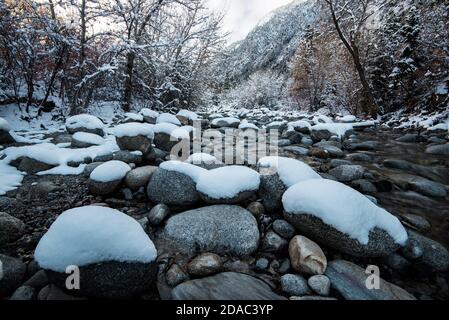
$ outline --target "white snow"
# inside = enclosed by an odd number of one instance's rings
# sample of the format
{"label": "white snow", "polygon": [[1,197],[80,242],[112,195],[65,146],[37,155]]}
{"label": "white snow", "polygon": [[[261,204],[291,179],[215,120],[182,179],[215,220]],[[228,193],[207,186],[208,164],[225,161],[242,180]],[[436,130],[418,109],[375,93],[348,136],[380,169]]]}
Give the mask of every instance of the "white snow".
{"label": "white snow", "polygon": [[126,117],[125,121],[130,120],[137,122],[143,122],[144,118],[143,120],[143,115],[134,113],[125,113],[125,117]]}
{"label": "white snow", "polygon": [[230,117],[227,117],[223,118],[219,118],[212,120],[211,125],[214,126],[218,126],[219,122],[222,122],[226,124],[226,126],[233,126],[238,125],[240,124],[240,120],[236,118]]}
{"label": "white snow", "polygon": [[154,126],[149,124],[141,123],[124,123],[126,124],[121,124],[117,126],[113,129],[113,132],[115,136],[120,138],[125,137],[129,137],[144,136],[150,138],[148,139],[153,139],[154,137]]}
{"label": "white snow", "polygon": [[293,128],[294,130],[296,129],[298,129],[309,128],[307,129],[311,130],[311,124],[308,122],[304,120],[297,120],[299,121],[292,122],[288,124],[288,126]]}
{"label": "white snow", "polygon": [[170,123],[179,126],[181,126],[181,122],[177,118],[176,116],[168,113],[164,113],[160,115],[159,116],[157,119],[157,123]]}
{"label": "white snow", "polygon": [[259,173],[249,168],[242,166],[228,166],[208,171],[201,175],[197,183],[197,190],[212,199],[230,199],[245,191],[254,191],[259,189],[260,183],[260,177]]}
{"label": "white snow", "polygon": [[368,245],[370,231],[376,227],[386,231],[399,245],[404,245],[408,239],[407,232],[401,224],[398,219],[385,210],[377,206],[360,193],[345,185],[331,180],[321,179],[314,179],[301,182],[289,188],[283,196],[283,203],[285,211],[291,214],[309,214],[321,219],[325,223],[346,234],[353,239],[357,240],[363,245]]}
{"label": "white snow", "polygon": [[1,151],[7,156],[4,160],[7,164],[21,157],[28,157],[45,163],[51,165],[67,165],[67,163],[71,161],[78,162],[82,162],[85,158],[89,158],[93,159],[98,156],[104,156],[120,150],[117,145],[114,137],[105,137],[105,143],[99,146],[93,146],[86,148],[74,149],[62,148],[50,143],[45,143],[28,146],[16,147],[11,147]]}
{"label": "white snow", "polygon": [[11,129],[9,124],[5,119],[0,117],[0,131],[5,131],[9,132]]}
{"label": "white snow", "polygon": [[325,124],[332,124],[333,122],[333,120],[332,119],[325,115],[319,114],[314,117],[312,121],[316,124],[324,123]]}
{"label": "white snow", "polygon": [[290,158],[271,156],[273,157],[266,157],[259,160],[258,165],[260,169],[261,174],[267,174],[271,175],[277,173],[279,177],[286,187],[288,188],[302,181],[313,179],[322,179],[320,175],[313,170],[310,166],[305,163],[295,159]]}
{"label": "white snow", "polygon": [[94,116],[86,114],[80,114],[82,115],[77,115],[66,119],[65,127],[71,129],[75,129],[84,128],[93,130],[96,129],[103,129],[104,127],[104,123],[98,118]]}
{"label": "white snow", "polygon": [[447,123],[441,123],[432,127],[428,128],[429,131],[435,131],[440,130],[445,131],[449,131],[449,119]]}
{"label": "white snow", "polygon": [[72,167],[65,165],[61,165],[51,169],[44,171],[39,172],[36,174],[40,176],[47,175],[79,175],[83,173],[86,166],[86,164],[82,164],[77,167]]}
{"label": "white snow", "polygon": [[352,123],[356,122],[357,119],[356,116],[351,115],[347,115],[342,117],[337,117],[337,121],[344,123]]}
{"label": "white snow", "polygon": [[0,160],[0,195],[4,195],[9,191],[15,190],[18,186],[20,186],[23,179],[23,174],[14,167],[10,166],[2,160]]}
{"label": "white snow", "polygon": [[187,110],[180,110],[177,115],[180,116],[181,116],[189,120],[194,121],[199,120],[200,118],[195,112]]}
{"label": "white snow", "polygon": [[105,143],[105,139],[98,135],[90,133],[82,132],[75,132],[77,133],[73,134],[72,138],[78,141],[94,145],[101,145]]}
{"label": "white snow", "polygon": [[196,154],[192,154],[186,161],[187,163],[194,164],[217,164],[221,162],[214,156],[206,153],[194,153]]}
{"label": "white snow", "polygon": [[67,267],[72,265],[80,267],[98,263],[117,261],[115,262],[148,263],[153,262],[157,257],[157,252],[153,243],[136,220],[114,209],[96,206],[89,206],[68,210],[61,214],[51,226],[47,233],[43,236],[38,244],[34,255],[37,262],[41,268],[64,273]]}
{"label": "white snow", "polygon": [[90,179],[95,181],[104,183],[108,182],[117,181],[123,179],[130,170],[131,172],[131,167],[126,163],[121,161],[117,161],[109,161],[99,166],[93,170],[90,176]]}
{"label": "white snow", "polygon": [[203,174],[209,170],[184,162],[176,161],[165,161],[167,162],[163,162],[160,166],[161,169],[173,172],[178,172],[188,176],[195,182],[197,182],[202,174]]}
{"label": "white snow", "polygon": [[259,130],[259,129],[255,124],[247,122],[249,121],[245,119],[246,120],[242,120],[239,126],[239,129],[242,130],[246,130],[250,129]]}
{"label": "white snow", "polygon": [[312,131],[315,131],[326,130],[340,138],[344,136],[348,131],[353,130],[353,124],[341,123],[321,123],[323,124],[318,124],[311,127]]}
{"label": "white snow", "polygon": [[142,108],[139,113],[143,116],[145,117],[152,118],[156,118],[156,120],[159,116],[159,113],[150,109],[146,108]]}
{"label": "white snow", "polygon": [[190,133],[195,129],[191,126],[187,126],[179,127],[171,123],[159,123],[153,126],[154,133],[164,133],[173,137],[173,138],[180,139],[187,139],[190,137]]}

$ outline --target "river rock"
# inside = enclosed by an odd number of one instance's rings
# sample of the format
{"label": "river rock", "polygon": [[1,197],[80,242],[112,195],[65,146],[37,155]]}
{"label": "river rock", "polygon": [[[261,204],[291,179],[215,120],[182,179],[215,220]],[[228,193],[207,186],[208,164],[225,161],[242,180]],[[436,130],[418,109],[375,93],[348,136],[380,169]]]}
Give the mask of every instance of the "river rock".
{"label": "river rock", "polygon": [[366,285],[367,280],[371,273],[366,273],[364,269],[348,261],[338,260],[340,261],[333,261],[329,263],[326,275],[331,281],[333,289],[337,291],[344,299],[349,300],[416,300],[415,297],[403,289],[380,278],[380,286],[379,290],[369,290]]}
{"label": "river rock", "polygon": [[147,195],[152,202],[158,204],[165,204],[169,206],[186,206],[195,204],[201,199],[196,189],[196,184],[190,176],[179,172],[166,170],[159,168],[153,174],[147,188]]}
{"label": "river rock", "polygon": [[338,181],[343,182],[349,182],[354,180],[358,180],[362,178],[364,174],[365,170],[362,166],[354,165],[342,165],[338,167],[329,171],[329,174],[333,175]]}
{"label": "river rock", "polygon": [[168,285],[172,287],[174,287],[183,282],[187,281],[190,277],[177,264],[173,264],[169,269],[166,274],[166,280]]}
{"label": "river rock", "polygon": [[291,153],[297,156],[306,156],[309,154],[309,150],[307,148],[296,146],[289,146],[284,148],[284,151],[287,152]]}
{"label": "river rock", "polygon": [[0,299],[4,298],[11,294],[21,285],[26,273],[26,266],[21,260],[0,254],[0,263],[2,267],[2,277],[0,277]]}
{"label": "river rock", "polygon": [[447,143],[442,145],[438,145],[432,146],[427,148],[425,152],[429,154],[448,156],[449,156],[449,143]]}
{"label": "river rock", "polygon": [[323,275],[317,275],[310,277],[308,280],[308,284],[311,289],[316,293],[321,296],[329,296],[331,287],[331,283],[329,278],[327,276]]}
{"label": "river rock", "polygon": [[268,285],[263,281],[248,275],[232,272],[228,272],[201,279],[188,281],[181,284],[174,288],[171,295],[174,300],[250,300],[254,301],[259,300],[284,300],[284,298],[274,293]]}
{"label": "river rock", "polygon": [[221,255],[227,254],[241,256],[249,255],[253,253],[257,250],[259,243],[259,233],[257,221],[251,213],[241,207],[225,205],[217,205],[193,210],[179,214],[170,218],[167,223],[164,229],[164,236],[174,241],[187,250],[193,252],[212,252]]}
{"label": "river rock", "polygon": [[306,279],[299,275],[289,274],[285,274],[287,275],[282,276],[280,280],[281,284],[282,291],[290,296],[302,296],[306,295],[311,294],[311,291],[309,287]]}
{"label": "river rock", "polygon": [[16,290],[10,298],[10,300],[20,301],[24,301],[35,300],[36,296],[37,296],[36,289],[32,288],[34,287],[25,286],[21,286]]}
{"label": "river rock", "polygon": [[192,260],[187,266],[188,271],[190,275],[202,277],[211,275],[217,273],[221,271],[223,267],[221,259],[218,255],[211,253],[204,253]]}
{"label": "river rock", "polygon": [[416,262],[419,264],[425,265],[427,267],[426,269],[430,268],[433,270],[444,272],[449,269],[449,253],[447,249],[441,244],[433,240],[419,234],[409,229],[409,241],[414,242],[419,245],[422,249],[422,255]]}
{"label": "river rock", "polygon": [[307,238],[302,236],[295,236],[290,242],[289,249],[289,253],[291,264],[294,270],[300,273],[312,275],[322,275],[326,271],[327,265],[327,259],[321,248],[314,242]]}
{"label": "river rock", "polygon": [[46,171],[51,169],[55,167],[57,165],[50,164],[31,158],[27,157],[23,157],[20,162],[20,163],[18,167],[19,171],[23,171],[28,173],[29,174],[35,174],[42,171]]}
{"label": "river rock", "polygon": [[164,204],[160,204],[151,209],[151,210],[148,215],[148,219],[149,223],[153,226],[157,226],[161,224],[166,218],[170,213],[170,211],[169,207]]}
{"label": "river rock", "polygon": [[295,233],[295,229],[294,228],[291,224],[284,220],[276,220],[273,224],[273,230],[282,237],[288,240],[289,240],[294,237]]}
{"label": "river rock", "polygon": [[261,181],[259,191],[259,197],[261,198],[266,211],[269,214],[273,213],[282,209],[282,204],[281,200],[283,195],[287,189],[286,187],[279,177],[278,173],[271,175],[261,175]]}
{"label": "river rock", "polygon": [[288,242],[283,238],[274,232],[270,231],[265,235],[265,236],[262,241],[261,249],[263,252],[270,253],[281,253],[287,250]]}
{"label": "river rock", "polygon": [[25,230],[25,224],[20,220],[4,212],[0,212],[0,246],[14,241],[20,238],[24,234]]}
{"label": "river rock", "polygon": [[147,186],[149,181],[153,174],[158,168],[154,166],[143,166],[145,167],[140,167],[132,170],[128,172],[125,178],[125,185],[134,190],[138,190],[142,187],[146,187]]}

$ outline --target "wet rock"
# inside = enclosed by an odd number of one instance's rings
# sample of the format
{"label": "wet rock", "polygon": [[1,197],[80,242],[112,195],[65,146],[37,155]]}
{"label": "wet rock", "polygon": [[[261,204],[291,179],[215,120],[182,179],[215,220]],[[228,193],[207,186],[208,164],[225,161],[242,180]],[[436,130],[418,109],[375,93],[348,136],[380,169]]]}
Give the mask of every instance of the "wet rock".
{"label": "wet rock", "polygon": [[294,228],[291,224],[284,220],[276,220],[273,224],[273,230],[278,234],[285,239],[289,240],[294,237],[295,233],[295,229]]}
{"label": "wet rock", "polygon": [[329,157],[329,153],[325,150],[321,148],[311,148],[309,152],[309,154],[312,158],[313,157],[320,159],[328,159]]}
{"label": "wet rock", "polygon": [[363,142],[348,142],[344,144],[344,149],[352,151],[357,151],[355,150],[364,151],[369,151],[376,150],[377,148],[377,142],[375,141],[365,141]]}
{"label": "wet rock", "polygon": [[107,182],[100,182],[90,179],[89,179],[87,184],[89,189],[90,193],[97,196],[104,196],[109,195],[113,193],[120,187],[122,180],[123,179]]}
{"label": "wet rock", "polygon": [[325,151],[326,151],[330,158],[342,158],[344,155],[343,151],[339,148],[335,146],[330,145],[326,145],[324,146],[319,147]]}
{"label": "wet rock", "polygon": [[306,295],[311,294],[311,291],[309,287],[306,279],[299,275],[289,274],[285,274],[287,275],[282,276],[280,280],[281,284],[282,291],[288,295],[291,296],[302,296]]}
{"label": "wet rock", "polygon": [[309,150],[306,148],[301,147],[297,146],[290,146],[284,148],[284,151],[287,152],[291,153],[297,156],[306,156],[309,154]]}
{"label": "wet rock", "polygon": [[431,227],[431,226],[428,220],[420,216],[412,214],[402,214],[400,217],[403,223],[416,230],[423,233],[430,231]]}
{"label": "wet rock", "polygon": [[223,267],[221,259],[218,255],[210,253],[205,253],[199,256],[198,256],[189,263],[187,267],[188,271],[190,275],[202,277],[211,275],[217,273],[221,271]]}
{"label": "wet rock", "polygon": [[163,204],[160,204],[156,206],[149,212],[147,219],[148,218],[149,223],[154,226],[158,226],[159,225],[170,215],[170,211],[169,207]]}
{"label": "wet rock", "polygon": [[425,152],[429,154],[448,156],[449,156],[449,143],[445,143],[447,144],[432,146],[427,148]]}
{"label": "wet rock", "polygon": [[412,295],[403,289],[382,279],[380,281],[380,286],[379,290],[369,290],[366,284],[367,280],[371,273],[366,274],[366,270],[348,261],[339,260],[330,262],[326,273],[332,284],[332,286],[341,296],[347,300],[416,300],[413,295]]}
{"label": "wet rock", "polygon": [[174,287],[190,279],[189,278],[189,277],[177,264],[173,264],[167,272],[166,275],[166,280],[168,285],[172,287]]}
{"label": "wet rock", "polygon": [[409,238],[409,239],[406,244],[400,251],[404,257],[411,261],[415,261],[421,258],[424,254],[422,245],[421,244],[417,239]]}
{"label": "wet rock", "polygon": [[426,140],[424,137],[420,136],[417,134],[407,134],[395,140],[402,143],[412,143],[421,142],[425,142]]}
{"label": "wet rock", "polygon": [[261,182],[259,190],[259,196],[262,200],[263,205],[267,213],[269,214],[273,213],[282,209],[282,204],[281,200],[283,195],[287,189],[286,187],[279,177],[277,173],[273,175],[261,175]]}
{"label": "wet rock", "polygon": [[307,238],[302,236],[295,236],[291,241],[289,247],[289,253],[291,264],[294,270],[300,273],[314,275],[322,275],[326,271],[327,265],[327,259],[321,248],[314,242]]}
{"label": "wet rock", "polygon": [[145,167],[140,167],[132,170],[126,175],[125,180],[125,185],[134,190],[137,190],[142,187],[146,187],[147,186],[149,181],[153,174],[158,168],[153,166],[143,166]]}
{"label": "wet rock", "polygon": [[327,130],[313,130],[311,133],[311,138],[313,141],[314,142],[319,142],[323,140],[328,140],[331,138],[332,134]]}
{"label": "wet rock", "polygon": [[26,272],[26,266],[21,260],[0,254],[0,260],[2,267],[2,277],[0,277],[0,299],[4,298],[13,293],[21,284]]}
{"label": "wet rock", "polygon": [[401,271],[403,271],[410,267],[411,263],[406,259],[400,255],[395,253],[392,254],[382,259],[382,262],[389,267],[394,270]]}
{"label": "wet rock", "polygon": [[0,246],[14,241],[20,238],[25,232],[25,224],[20,220],[4,212],[0,212]]}
{"label": "wet rock", "polygon": [[331,169],[333,169],[343,165],[352,165],[352,163],[351,162],[347,160],[337,159],[332,159],[329,164]]}
{"label": "wet rock", "polygon": [[343,165],[329,171],[329,174],[333,175],[338,181],[343,182],[349,182],[354,180],[358,180],[362,178],[365,172],[365,170],[362,166],[354,165]]}
{"label": "wet rock", "polygon": [[21,286],[16,290],[10,298],[10,300],[20,301],[24,301],[35,300],[36,296],[37,296],[36,289],[33,288],[28,286]]}
{"label": "wet rock", "polygon": [[271,231],[267,233],[263,239],[261,249],[263,252],[270,253],[280,253],[285,252],[288,246],[288,242],[283,238],[277,234]]}
{"label": "wet rock", "polygon": [[185,206],[192,205],[199,201],[200,199],[199,195],[196,189],[196,184],[191,177],[181,173],[173,171],[170,171],[159,168],[153,174],[147,188],[147,195],[152,202],[158,204],[164,204],[170,206]]}
{"label": "wet rock", "polygon": [[428,268],[434,270],[443,272],[449,270],[449,252],[444,246],[437,242],[421,235],[413,231],[409,230],[409,241],[416,241],[422,249],[423,253],[421,257],[417,262],[424,265]]}
{"label": "wet rock", "polygon": [[439,183],[434,182],[420,177],[414,177],[409,180],[408,183],[411,189],[417,192],[430,197],[441,198],[443,198],[447,196],[447,191],[445,186]]}
{"label": "wet rock", "polygon": [[351,182],[351,186],[355,189],[362,193],[373,193],[377,192],[377,189],[375,185],[369,181],[364,179],[359,179],[361,180],[356,180]]}
{"label": "wet rock", "polygon": [[193,252],[212,252],[221,255],[230,254],[232,255],[243,256],[251,254],[258,248],[259,240],[259,232],[257,222],[253,215],[246,210],[237,206],[219,205],[202,208],[182,213],[172,217],[168,221],[164,230],[164,236],[174,241],[187,250]]}
{"label": "wet rock", "polygon": [[263,216],[265,213],[265,208],[262,203],[258,202],[252,202],[252,203],[248,205],[247,210],[253,214],[256,218]]}
{"label": "wet rock", "polygon": [[331,287],[331,283],[329,278],[327,276],[323,275],[317,275],[310,277],[308,280],[308,284],[311,289],[316,293],[321,296],[329,296]]}
{"label": "wet rock", "polygon": [[262,259],[258,259],[255,266],[256,266],[256,269],[261,270],[265,270],[267,269],[269,265],[269,261],[265,258],[260,258]]}
{"label": "wet rock", "polygon": [[354,154],[350,154],[346,155],[346,159],[356,162],[371,162],[373,161],[373,157],[367,154],[363,153],[352,153]]}
{"label": "wet rock", "polygon": [[228,272],[201,279],[188,281],[181,284],[172,290],[172,298],[175,300],[284,300],[284,298],[274,293],[268,285],[263,281],[245,274],[231,272]]}

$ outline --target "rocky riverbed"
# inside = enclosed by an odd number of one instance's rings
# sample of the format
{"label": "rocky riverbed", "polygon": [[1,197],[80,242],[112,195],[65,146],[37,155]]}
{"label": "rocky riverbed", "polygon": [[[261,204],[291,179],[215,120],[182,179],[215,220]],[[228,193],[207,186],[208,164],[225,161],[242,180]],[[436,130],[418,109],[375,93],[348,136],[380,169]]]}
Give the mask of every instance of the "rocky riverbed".
{"label": "rocky riverbed", "polygon": [[[449,138],[446,130],[432,131],[396,130],[378,123],[355,126],[338,137],[330,128],[314,127],[320,120],[305,118],[299,120],[310,124],[298,123],[296,119],[269,123],[267,118],[241,119],[203,115],[202,127],[207,128],[251,130],[249,125],[278,130],[280,137],[278,144],[279,158],[299,160],[292,163],[285,159],[287,174],[283,176],[281,165],[277,176],[259,177],[262,165],[252,164],[242,165],[234,172],[222,164],[211,164],[205,157],[198,166],[190,164],[174,170],[166,155],[172,145],[166,140],[167,127],[173,128],[168,136],[186,137],[173,131],[192,122],[187,116],[165,117],[164,124],[150,134],[144,133],[147,128],[125,119],[117,120],[141,128],[131,136],[124,126],[115,133],[119,147],[106,154],[95,154],[93,158],[73,161],[68,168],[82,168],[78,174],[66,175],[57,174],[35,175],[39,172],[54,169],[58,164],[29,154],[18,156],[9,163],[27,173],[19,187],[0,197],[0,258],[3,265],[4,277],[0,279],[0,298],[45,300],[98,298],[177,299],[288,299],[296,300],[363,299],[449,299],[449,195]],[[88,291],[65,291],[54,271],[44,267],[34,258],[36,247],[44,237],[56,232],[57,219],[65,210],[93,206],[115,209],[139,223],[157,250],[157,259],[152,263],[97,260],[81,269],[81,283]],[[366,245],[333,225],[304,214],[304,200],[299,214],[289,207],[285,197],[305,175],[310,179],[323,179],[323,189],[332,186],[348,186],[342,194],[363,203],[362,209],[353,209],[363,216],[364,210],[377,214],[378,206],[385,209],[400,221],[395,230],[407,230],[407,241],[399,245],[398,235],[372,228],[368,230],[369,240]],[[70,129],[44,135],[42,139],[52,138],[54,143],[72,143],[72,135],[80,131],[107,137],[109,133],[90,129],[86,126],[81,130]],[[366,286],[367,266],[378,266],[382,280],[379,290],[371,290]],[[81,154],[86,147],[92,146],[92,139],[78,134],[75,144]],[[147,279],[138,285],[131,277],[121,279],[117,270]],[[106,277],[96,281],[88,277],[109,271],[116,284]],[[324,203],[335,201],[324,191],[318,190],[318,199]],[[11,147],[28,148],[26,143],[4,143],[4,151]],[[112,161],[128,164],[119,168],[113,164],[101,168]],[[158,120],[150,117],[141,121],[153,124]],[[301,179],[290,181],[296,172],[301,172]],[[111,180],[106,172],[116,171],[117,176]],[[122,246],[127,250],[126,238],[120,237]],[[96,227],[108,229],[107,221]],[[83,226],[73,226],[81,235]],[[158,273],[150,273],[156,264]],[[304,198],[299,192],[292,197]]]}

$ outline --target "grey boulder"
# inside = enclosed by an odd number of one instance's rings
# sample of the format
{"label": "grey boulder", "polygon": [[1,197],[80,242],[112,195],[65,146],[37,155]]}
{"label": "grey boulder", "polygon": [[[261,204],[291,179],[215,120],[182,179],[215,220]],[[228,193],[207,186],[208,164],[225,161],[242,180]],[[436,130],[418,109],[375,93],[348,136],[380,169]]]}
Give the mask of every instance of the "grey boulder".
{"label": "grey boulder", "polygon": [[25,230],[25,224],[20,220],[4,212],[0,212],[0,246],[14,241],[20,238],[24,234]]}
{"label": "grey boulder", "polygon": [[193,253],[200,252],[210,252],[222,255],[226,254],[240,256],[250,255],[256,251],[258,247],[260,238],[257,221],[251,213],[241,207],[225,205],[217,205],[193,210],[179,214],[170,218],[167,222],[163,232],[163,237],[167,238],[175,242],[182,248]]}
{"label": "grey boulder", "polygon": [[248,300],[256,301],[259,300],[284,300],[284,298],[274,293],[268,285],[261,280],[245,274],[231,272],[228,272],[201,279],[188,281],[181,284],[174,288],[171,294],[174,300]]}
{"label": "grey boulder", "polygon": [[26,266],[21,260],[0,254],[0,261],[2,268],[2,277],[0,277],[0,299],[4,298],[9,295],[13,293],[21,284],[25,276],[26,270]]}

